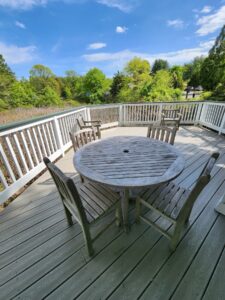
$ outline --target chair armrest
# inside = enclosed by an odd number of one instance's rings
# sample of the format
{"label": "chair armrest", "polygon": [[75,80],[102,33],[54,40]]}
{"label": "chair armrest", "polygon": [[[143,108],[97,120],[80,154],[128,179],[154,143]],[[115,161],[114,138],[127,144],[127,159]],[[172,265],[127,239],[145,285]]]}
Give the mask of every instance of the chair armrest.
{"label": "chair armrest", "polygon": [[82,129],[91,129],[89,128],[93,129],[93,126],[91,125],[83,125],[82,127],[81,125]]}
{"label": "chair armrest", "polygon": [[93,120],[89,121],[83,121],[85,125],[86,124],[91,123],[89,124],[94,123],[94,126],[96,124],[97,126],[97,124],[101,125],[101,120]]}

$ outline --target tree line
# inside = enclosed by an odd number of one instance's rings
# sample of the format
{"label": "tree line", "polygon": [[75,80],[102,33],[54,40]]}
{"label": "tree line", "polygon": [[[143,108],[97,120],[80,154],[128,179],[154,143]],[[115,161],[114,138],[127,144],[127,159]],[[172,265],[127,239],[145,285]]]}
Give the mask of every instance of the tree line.
{"label": "tree line", "polygon": [[65,76],[60,77],[55,75],[49,67],[42,65],[34,65],[30,70],[28,79],[17,80],[15,75],[5,61],[2,55],[0,55],[0,110],[18,107],[27,107],[34,106],[38,107],[60,105],[66,104],[75,105],[82,103],[98,104],[103,103],[128,102],[144,102],[181,100],[184,89],[191,86],[194,87],[202,86],[205,92],[202,94],[202,98],[208,98],[218,100],[225,100],[225,25],[221,31],[207,57],[197,57],[191,62],[182,66],[178,65],[170,67],[167,61],[162,59],[156,59],[151,68],[149,61],[138,57],[135,57],[127,63],[123,70],[117,73],[111,78],[107,78],[103,72],[97,68],[92,68],[83,76],[78,75],[74,70],[69,70],[65,72]]}

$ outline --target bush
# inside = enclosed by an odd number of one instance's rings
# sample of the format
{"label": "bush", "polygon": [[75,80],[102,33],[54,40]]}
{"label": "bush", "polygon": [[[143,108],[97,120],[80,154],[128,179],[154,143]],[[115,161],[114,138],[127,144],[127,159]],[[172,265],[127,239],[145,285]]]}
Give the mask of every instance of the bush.
{"label": "bush", "polygon": [[39,96],[39,97],[36,101],[35,106],[40,107],[55,105],[61,105],[62,103],[61,99],[60,98],[56,92],[50,87],[46,87],[43,92],[43,95]]}

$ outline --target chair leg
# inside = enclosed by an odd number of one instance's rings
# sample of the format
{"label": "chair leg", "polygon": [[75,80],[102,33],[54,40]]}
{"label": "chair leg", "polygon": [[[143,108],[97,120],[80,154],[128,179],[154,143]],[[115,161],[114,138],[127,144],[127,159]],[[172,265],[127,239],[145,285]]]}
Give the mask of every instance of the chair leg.
{"label": "chair leg", "polygon": [[121,204],[122,203],[118,202],[116,210],[116,224],[119,228],[122,224],[122,213]]}
{"label": "chair leg", "polygon": [[101,131],[98,125],[97,130],[98,139],[101,139]]}
{"label": "chair leg", "polygon": [[175,226],[174,232],[170,243],[170,247],[171,251],[175,251],[175,250],[180,239],[180,237],[183,227],[184,224],[182,223],[177,223]]}
{"label": "chair leg", "polygon": [[89,228],[87,227],[89,226],[82,226],[82,228],[83,232],[86,245],[88,254],[90,257],[93,256],[94,252],[93,245],[92,246],[92,241]]}
{"label": "chair leg", "polygon": [[141,205],[140,200],[138,197],[136,200],[135,218],[136,223],[140,223],[140,219]]}
{"label": "chair leg", "polygon": [[70,212],[67,208],[68,207],[64,206],[64,210],[66,215],[67,221],[70,226],[74,225],[73,224],[72,216]]}

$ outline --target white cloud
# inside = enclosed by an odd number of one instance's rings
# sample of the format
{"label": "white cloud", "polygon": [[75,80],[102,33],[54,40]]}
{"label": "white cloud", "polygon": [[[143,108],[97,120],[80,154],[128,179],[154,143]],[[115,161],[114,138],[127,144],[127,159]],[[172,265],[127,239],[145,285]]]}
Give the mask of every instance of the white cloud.
{"label": "white cloud", "polygon": [[224,25],[225,21],[225,5],[221,7],[217,11],[209,15],[198,18],[197,25],[200,26],[198,30],[196,31],[197,35],[201,36],[205,36],[216,31],[216,30],[221,28]]}
{"label": "white cloud", "polygon": [[211,12],[212,11],[212,7],[207,5],[205,6],[204,6],[200,12],[201,13],[205,13],[206,14]]}
{"label": "white cloud", "polygon": [[175,19],[173,20],[169,20],[168,19],[167,24],[169,27],[173,27],[178,29],[182,29],[184,26],[184,22],[180,19]]}
{"label": "white cloud", "polygon": [[175,51],[158,53],[154,54],[147,53],[135,52],[128,50],[128,49],[112,53],[106,52],[97,53],[93,54],[83,55],[83,57],[86,61],[94,63],[105,62],[109,62],[114,64],[116,63],[118,67],[122,68],[124,64],[135,56],[140,57],[148,60],[151,64],[155,59],[159,59],[159,58],[167,60],[171,65],[177,64],[181,64],[189,62],[197,56],[206,56],[214,41],[209,41],[207,42],[201,43],[198,47],[186,49]]}
{"label": "white cloud", "polygon": [[90,50],[94,50],[103,48],[107,46],[106,43],[102,43],[99,42],[95,43],[89,44],[88,49]]}
{"label": "white cloud", "polygon": [[124,12],[128,13],[133,9],[135,5],[138,1],[136,0],[97,0],[97,3],[105,5],[109,7],[116,8]]}
{"label": "white cloud", "polygon": [[46,4],[48,0],[0,0],[0,6],[9,8],[14,9],[20,9],[24,10],[29,9],[35,6],[38,6]]}
{"label": "white cloud", "polygon": [[18,21],[15,21],[15,25],[20,28],[25,29],[26,29],[26,26],[22,23]]}
{"label": "white cloud", "polygon": [[119,33],[124,33],[129,29],[127,27],[123,26],[117,26],[116,28],[116,32]]}
{"label": "white cloud", "polygon": [[2,42],[0,42],[0,52],[4,57],[8,64],[16,64],[25,63],[31,61],[35,58],[35,55],[36,47],[32,45],[31,46],[23,47],[19,47],[15,45],[8,45]]}

